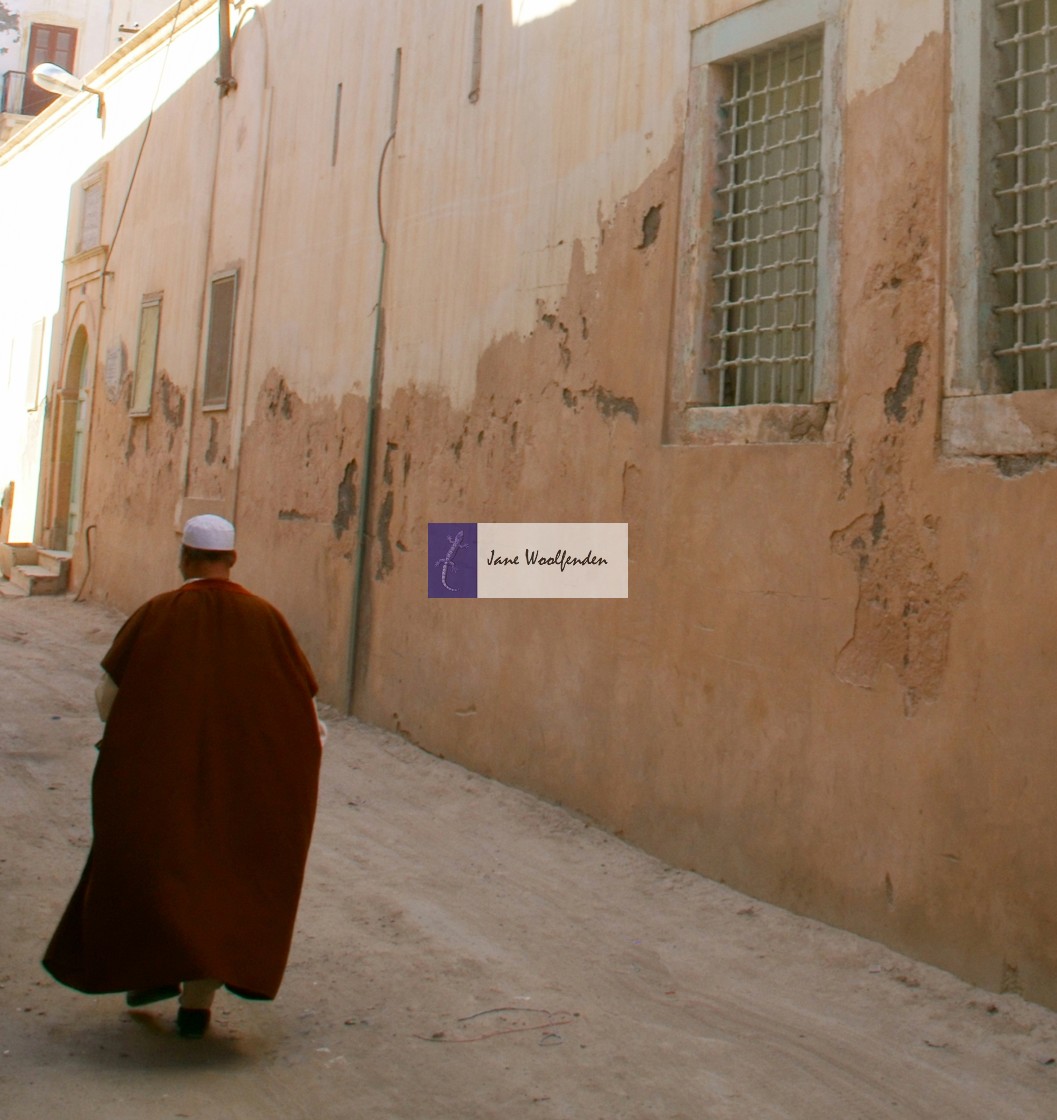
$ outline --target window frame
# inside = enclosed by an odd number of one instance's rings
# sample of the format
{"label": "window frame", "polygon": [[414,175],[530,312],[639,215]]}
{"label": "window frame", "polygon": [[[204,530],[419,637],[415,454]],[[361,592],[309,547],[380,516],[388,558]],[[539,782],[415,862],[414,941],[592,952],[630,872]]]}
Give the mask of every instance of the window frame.
{"label": "window frame", "polygon": [[[815,442],[832,439],[835,426],[839,351],[837,324],[839,283],[844,35],[841,0],[768,0],[692,31],[687,117],[684,141],[677,264],[669,369],[669,388],[665,438],[668,442],[703,444]],[[812,386],[810,404],[705,404],[702,371],[711,364],[712,309],[715,303],[713,235],[716,192],[722,187],[720,168],[721,107],[730,67],[737,61],[814,34],[822,37],[821,177],[817,245]]]}
{"label": "window frame", "polygon": [[989,345],[994,333],[992,310],[999,298],[990,272],[996,258],[996,247],[990,233],[998,218],[997,205],[987,198],[990,153],[995,149],[997,127],[994,121],[995,57],[988,49],[993,30],[994,0],[947,0],[947,22],[950,38],[951,110],[949,126],[947,284],[948,327],[946,331],[944,393],[941,417],[941,445],[944,455],[955,457],[997,457],[1057,454],[1057,389],[1007,390]]}
{"label": "window frame", "polygon": [[[140,315],[137,333],[136,362],[133,372],[129,404],[129,414],[134,417],[149,417],[152,409],[153,385],[157,369],[157,358],[159,344],[163,293],[159,292],[143,296],[140,305]],[[153,341],[149,365],[149,374],[145,373],[143,368],[144,330],[148,311],[155,308],[158,312],[154,321]],[[146,403],[137,406],[137,391],[144,383],[146,376]]]}

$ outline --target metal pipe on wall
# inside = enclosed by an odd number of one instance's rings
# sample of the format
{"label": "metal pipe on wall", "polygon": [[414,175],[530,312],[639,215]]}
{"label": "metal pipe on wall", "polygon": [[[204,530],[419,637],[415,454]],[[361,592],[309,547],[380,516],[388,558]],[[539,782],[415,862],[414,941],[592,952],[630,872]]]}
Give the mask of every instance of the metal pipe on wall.
{"label": "metal pipe on wall", "polygon": [[381,200],[382,178],[386,157],[396,135],[401,74],[402,50],[396,48],[390,118],[390,131],[380,156],[377,180],[377,204],[378,226],[382,244],[375,321],[374,341],[364,434],[363,475],[357,513],[357,547],[355,564],[347,670],[347,711],[353,712],[359,634],[363,595],[363,575],[366,558],[366,541],[367,519],[371,488],[377,415],[380,405],[380,386],[385,336],[384,294],[388,257],[388,243],[382,217]]}

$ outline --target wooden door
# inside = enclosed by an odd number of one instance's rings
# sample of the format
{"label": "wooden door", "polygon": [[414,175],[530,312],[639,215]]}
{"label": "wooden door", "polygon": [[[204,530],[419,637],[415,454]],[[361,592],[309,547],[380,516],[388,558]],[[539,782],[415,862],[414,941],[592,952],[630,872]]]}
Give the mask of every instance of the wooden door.
{"label": "wooden door", "polygon": [[23,114],[37,115],[58,97],[42,89],[32,80],[32,70],[41,63],[52,62],[74,75],[77,29],[46,24],[33,23],[31,27],[26,67],[27,75],[23,100]]}

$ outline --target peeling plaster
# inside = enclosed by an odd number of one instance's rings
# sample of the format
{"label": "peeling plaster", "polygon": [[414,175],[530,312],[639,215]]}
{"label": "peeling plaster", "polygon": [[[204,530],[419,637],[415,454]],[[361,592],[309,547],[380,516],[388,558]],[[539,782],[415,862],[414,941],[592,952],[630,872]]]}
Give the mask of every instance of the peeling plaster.
{"label": "peeling plaster", "polygon": [[[849,165],[871,166],[878,152],[908,136],[933,137],[898,174],[881,169],[858,180],[858,191],[849,193],[845,227],[864,231],[845,267],[844,311],[846,364],[857,363],[864,390],[849,412],[857,417],[855,431],[845,434],[839,499],[862,493],[861,514],[831,534],[831,549],[852,563],[859,583],[851,636],[836,655],[834,673],[843,683],[873,689],[885,667],[894,673],[903,690],[904,714],[912,717],[923,702],[938,698],[946,669],[953,614],[972,589],[966,572],[941,575],[937,516],[916,481],[919,470],[932,471],[940,393],[938,362],[942,339],[934,300],[942,229],[943,149],[932,131],[933,110],[921,90],[933,77],[944,46],[941,36],[928,37],[929,17],[923,18],[886,45],[906,68],[900,83],[860,100],[849,114],[845,157]],[[849,31],[849,44],[875,33],[883,39],[886,31],[862,27]],[[902,56],[920,44],[912,59]],[[876,88],[884,84],[875,70]]]}
{"label": "peeling plaster", "polygon": [[337,488],[337,497],[336,510],[332,521],[332,525],[335,536],[338,540],[350,527],[357,508],[357,465],[356,460],[352,458],[345,466],[342,479]]}
{"label": "peeling plaster", "polygon": [[837,677],[845,683],[864,688],[874,687],[883,666],[893,669],[903,688],[905,715],[912,716],[921,702],[937,698],[946,666],[951,622],[954,610],[966,598],[971,586],[965,572],[944,584],[929,553],[934,549],[932,521],[914,522],[901,502],[891,525],[884,503],[832,535],[832,548],[853,561],[859,575],[859,594],[852,637],[839,653],[835,669]]}
{"label": "peeling plaster", "polygon": [[627,415],[634,423],[638,422],[639,416],[638,407],[633,398],[618,396],[614,393],[600,386],[594,386],[585,392],[593,395],[595,403],[600,413],[608,420],[618,415]]}
{"label": "peeling plaster", "polygon": [[874,0],[852,0],[847,18],[846,98],[850,101],[861,95],[868,94],[892,82],[929,35],[944,33],[944,0],[885,0],[883,15]]}
{"label": "peeling plaster", "polygon": [[662,204],[658,204],[650,207],[643,219],[642,228],[642,240],[636,249],[641,250],[652,246],[656,240],[660,229]]}
{"label": "peeling plaster", "polygon": [[906,419],[906,402],[911,397],[918,374],[918,367],[924,344],[920,342],[913,342],[906,350],[905,361],[896,386],[885,393],[885,413],[888,418],[901,423]]}

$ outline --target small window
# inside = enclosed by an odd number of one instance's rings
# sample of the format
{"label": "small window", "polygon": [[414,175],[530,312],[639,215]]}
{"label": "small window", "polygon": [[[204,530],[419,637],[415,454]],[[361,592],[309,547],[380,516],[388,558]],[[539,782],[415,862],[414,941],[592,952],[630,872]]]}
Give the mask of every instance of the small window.
{"label": "small window", "polygon": [[81,252],[98,247],[101,243],[103,200],[104,189],[103,176],[99,173],[84,181],[81,186],[80,233],[76,251]]}
{"label": "small window", "polygon": [[42,375],[44,348],[44,338],[47,320],[43,318],[33,322],[30,339],[30,350],[28,367],[26,405],[27,411],[34,411],[39,407]]}
{"label": "small window", "polygon": [[836,311],[839,265],[837,210],[840,202],[842,5],[836,0],[771,0],[697,29],[692,35],[690,89],[685,140],[666,438],[695,443],[823,441],[833,429],[837,355]]}
{"label": "small window", "polygon": [[203,402],[203,408],[226,408],[228,404],[233,348],[237,287],[237,271],[216,276],[211,284],[210,312],[206,351]]}
{"label": "small window", "polygon": [[132,393],[130,412],[134,415],[146,415],[150,413],[153,382],[155,377],[160,324],[161,296],[144,297],[141,307],[135,369],[133,374]]}

